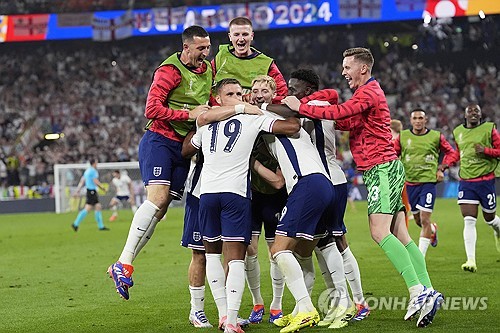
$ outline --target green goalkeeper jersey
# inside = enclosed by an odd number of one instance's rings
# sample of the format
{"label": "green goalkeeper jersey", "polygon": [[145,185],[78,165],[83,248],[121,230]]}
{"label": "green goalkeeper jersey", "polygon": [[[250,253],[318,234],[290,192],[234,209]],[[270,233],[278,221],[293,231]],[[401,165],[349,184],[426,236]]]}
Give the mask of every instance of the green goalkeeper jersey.
{"label": "green goalkeeper jersey", "polygon": [[421,183],[431,182],[435,183],[437,180],[436,176],[440,149],[440,139],[441,133],[434,130],[428,130],[424,135],[416,135],[410,130],[404,130],[400,132],[401,160],[405,169],[406,181]]}
{"label": "green goalkeeper jersey", "polygon": [[486,175],[494,171],[498,163],[498,159],[481,154],[476,153],[475,148],[475,144],[481,144],[482,146],[491,148],[493,147],[492,136],[492,130],[496,127],[494,123],[490,122],[486,122],[474,128],[467,128],[463,125],[456,127],[453,132],[454,138],[460,153],[460,170],[459,174],[462,179],[472,179]]}

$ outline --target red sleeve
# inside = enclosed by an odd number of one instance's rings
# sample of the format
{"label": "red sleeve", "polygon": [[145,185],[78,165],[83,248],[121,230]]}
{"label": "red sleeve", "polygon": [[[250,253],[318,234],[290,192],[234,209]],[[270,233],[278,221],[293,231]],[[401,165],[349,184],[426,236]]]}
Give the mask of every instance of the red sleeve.
{"label": "red sleeve", "polygon": [[279,103],[282,99],[288,95],[288,89],[286,81],[274,61],[273,61],[269,69],[268,74],[271,77],[275,80],[276,84],[276,96],[273,100],[273,103]]}
{"label": "red sleeve", "polygon": [[315,92],[310,95],[306,96],[301,99],[301,103],[305,104],[309,102],[314,100],[325,101],[329,102],[331,104],[338,104],[338,94],[336,90],[332,89],[324,89]]}
{"label": "red sleeve", "polygon": [[443,164],[448,165],[452,164],[449,162],[455,159],[454,155],[455,151],[451,145],[445,138],[443,134],[441,134],[440,137],[440,150],[444,153],[444,157],[442,163]]}
{"label": "red sleeve", "polygon": [[368,89],[364,89],[363,91],[355,93],[352,98],[342,104],[325,106],[318,106],[303,104],[300,105],[299,109],[299,113],[311,118],[320,119],[339,120],[359,114],[366,110],[370,109],[377,98],[372,91]]}
{"label": "red sleeve", "polygon": [[397,155],[400,156],[401,154],[401,148],[400,139],[400,135],[399,135],[392,140],[392,141]]}
{"label": "red sleeve", "polygon": [[500,157],[500,136],[497,131],[496,128],[493,128],[492,133],[492,140],[493,148],[485,147],[484,154],[488,156],[496,158]]}
{"label": "red sleeve", "polygon": [[443,160],[442,164],[444,165],[451,166],[456,164],[460,159],[460,153],[458,145],[456,145],[456,149],[451,152],[447,155],[445,157]]}
{"label": "red sleeve", "polygon": [[174,65],[165,65],[157,69],[154,74],[153,81],[150,87],[147,98],[145,112],[145,117],[149,119],[173,121],[171,120],[180,121],[188,120],[189,116],[188,112],[182,111],[174,110],[167,107],[167,99],[170,92],[177,87],[178,87],[181,81],[181,73]]}

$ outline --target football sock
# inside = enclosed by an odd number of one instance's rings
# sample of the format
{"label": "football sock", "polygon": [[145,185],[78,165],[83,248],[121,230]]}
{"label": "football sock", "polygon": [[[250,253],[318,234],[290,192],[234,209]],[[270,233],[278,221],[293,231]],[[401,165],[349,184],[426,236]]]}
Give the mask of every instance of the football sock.
{"label": "football sock", "polygon": [[356,304],[364,304],[365,300],[363,293],[359,266],[357,261],[350,249],[350,247],[348,247],[341,253],[343,260],[344,271],[351,290],[353,299]]}
{"label": "football sock", "polygon": [[417,275],[418,279],[420,283],[428,288],[432,288],[432,284],[429,277],[426,266],[425,258],[416,245],[412,239],[405,247],[409,255],[412,264]]}
{"label": "football sock", "polygon": [[348,294],[346,279],[342,257],[334,241],[323,248],[322,247],[321,251],[326,262],[334,285],[337,292],[339,296],[339,304],[347,308],[349,307],[350,303],[350,298]]}
{"label": "football sock", "polygon": [[496,215],[494,219],[491,221],[485,221],[486,223],[498,232],[500,231],[500,217],[499,217]]}
{"label": "football sock", "polygon": [[159,219],[155,216],[154,215],[149,226],[144,235],[140,240],[137,246],[136,253],[135,251],[134,260],[140,252],[151,238],[157,225],[159,221]]}
{"label": "football sock", "polygon": [[227,315],[227,302],[226,289],[225,274],[221,260],[221,254],[210,254],[205,254],[206,258],[206,274],[208,283],[216,305],[218,310],[219,321],[223,317]]}
{"label": "football sock", "polygon": [[[149,227],[154,223],[155,215],[160,209],[150,201],[146,200],[139,208],[133,218],[126,243],[119,259],[120,263],[131,264],[140,250],[145,244],[147,241],[145,234]],[[145,243],[139,248],[139,243],[144,239]]]}
{"label": "football sock", "polygon": [[191,312],[195,312],[204,310],[205,287],[206,286],[201,286],[197,287],[189,286],[189,288],[191,299],[190,303],[191,305]]}
{"label": "football sock", "polygon": [[270,261],[270,272],[272,284],[273,296],[273,300],[270,306],[270,309],[281,310],[282,308],[282,300],[284,289],[284,279],[282,274],[275,260],[271,258]]}
{"label": "football sock", "polygon": [[102,216],[102,212],[100,211],[95,211],[94,214],[95,219],[97,223],[99,229],[103,229],[104,227]]}
{"label": "football sock", "polygon": [[328,268],[324,257],[321,251],[318,247],[315,247],[314,251],[316,255],[317,260],[325,285],[327,289],[331,289],[335,288],[335,287],[332,280],[330,272]]}
{"label": "football sock", "polygon": [[287,250],[281,251],[274,254],[273,258],[277,263],[284,277],[287,286],[294,298],[297,304],[297,310],[300,312],[309,312],[314,310],[314,306],[309,295],[305,284],[303,275],[299,264],[291,251]]}
{"label": "football sock", "polygon": [[86,217],[88,213],[87,210],[83,209],[82,209],[77,216],[73,224],[74,226],[78,227],[82,220]]}
{"label": "football sock", "polygon": [[471,260],[475,262],[475,250],[477,238],[476,223],[477,219],[471,216],[465,216],[464,219],[464,226],[463,235],[467,260]]}
{"label": "football sock", "polygon": [[251,255],[250,257],[248,254],[245,258],[245,272],[246,280],[252,296],[253,301],[253,305],[264,304],[263,299],[261,295],[260,284],[260,266],[257,255]]}
{"label": "football sock", "polygon": [[231,260],[228,264],[228,272],[226,284],[227,310],[227,324],[233,324],[236,328],[237,324],[237,316],[241,305],[241,301],[245,286],[245,264],[243,260]]}
{"label": "football sock", "polygon": [[305,284],[309,295],[311,296],[314,285],[315,279],[315,273],[314,264],[312,260],[312,256],[304,257],[301,256],[296,253],[293,254],[296,258],[302,270]]}
{"label": "football sock", "polygon": [[408,288],[420,284],[417,275],[413,266],[407,250],[403,245],[393,234],[389,234],[378,244],[383,250],[388,258],[396,269],[402,276]]}
{"label": "football sock", "polygon": [[419,249],[425,258],[425,256],[431,241],[429,238],[421,237],[419,239],[419,243],[418,247]]}

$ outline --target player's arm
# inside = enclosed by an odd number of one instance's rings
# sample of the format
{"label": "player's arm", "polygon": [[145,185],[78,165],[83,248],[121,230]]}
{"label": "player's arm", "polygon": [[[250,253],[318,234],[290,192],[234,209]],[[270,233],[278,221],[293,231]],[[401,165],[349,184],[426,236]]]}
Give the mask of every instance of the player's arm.
{"label": "player's arm", "polygon": [[197,126],[200,127],[213,122],[217,121],[221,121],[229,118],[235,115],[243,113],[253,115],[262,115],[262,111],[257,106],[244,102],[238,100],[239,104],[228,106],[212,107],[209,112],[204,112],[199,115],[197,119]]}
{"label": "player's arm", "polygon": [[440,150],[444,153],[444,157],[442,163],[440,164],[446,166],[444,167],[440,166],[437,168],[441,171],[443,171],[450,165],[457,162],[452,162],[455,158],[455,153],[456,153],[455,149],[453,149],[452,145],[447,141],[443,134],[441,134],[440,137]]}
{"label": "player's arm", "polygon": [[174,66],[168,64],[157,69],[154,74],[153,81],[150,87],[147,98],[145,112],[145,117],[154,120],[179,121],[184,121],[190,119],[195,119],[204,110],[208,110],[208,105],[201,105],[191,110],[174,110],[165,105],[168,96],[172,90],[179,86],[182,79],[180,71]]}
{"label": "player's arm", "polygon": [[397,135],[392,141],[397,155],[400,156],[401,154],[401,148],[400,139],[400,135]]}
{"label": "player's arm", "polygon": [[492,131],[492,136],[491,134],[493,148],[487,147],[485,147],[479,144],[476,144],[475,147],[476,153],[484,153],[484,155],[491,157],[496,158],[500,157],[500,136],[497,131],[495,126]]}
{"label": "player's arm", "polygon": [[102,184],[96,176],[94,179],[93,177],[93,180],[94,184],[98,187],[103,191],[106,192],[106,189]]}
{"label": "player's arm", "polygon": [[263,110],[272,112],[281,116],[285,118],[301,116],[297,112],[293,111],[287,106],[283,104],[273,104],[263,103],[259,105],[262,110]]}
{"label": "player's arm", "polygon": [[458,145],[457,145],[455,150],[452,151],[445,155],[443,159],[442,164],[438,166],[438,169],[444,172],[447,169],[451,166],[457,164],[460,159],[460,153]]}
{"label": "player's arm", "polygon": [[302,98],[300,103],[306,104],[311,101],[326,101],[330,103],[331,104],[338,104],[339,97],[337,91],[334,89],[322,89]]}
{"label": "player's arm", "polygon": [[340,120],[360,114],[366,110],[370,109],[373,105],[374,101],[370,94],[366,93],[361,93],[357,94],[355,93],[352,98],[341,104],[335,105],[314,105],[302,104],[295,96],[288,96],[281,102],[287,105],[293,110],[310,118],[317,119]]}
{"label": "player's arm", "polygon": [[284,120],[275,120],[272,125],[271,132],[275,134],[281,134],[289,136],[296,134],[300,129],[301,127],[300,122],[297,118],[291,117]]}
{"label": "player's arm", "polygon": [[280,101],[288,95],[288,89],[286,81],[283,76],[279,69],[274,61],[273,61],[270,67],[268,72],[268,76],[272,77],[275,80],[276,84],[276,95],[273,99],[273,102],[279,103]]}
{"label": "player's arm", "polygon": [[82,187],[83,187],[85,180],[86,179],[82,176],[80,180],[74,193],[74,196],[78,196]]}
{"label": "player's arm", "polygon": [[281,171],[279,168],[274,172],[266,167],[256,159],[252,157],[251,160],[251,166],[253,170],[269,184],[276,189],[281,189],[285,184],[285,180]]}
{"label": "player's arm", "polygon": [[198,149],[194,147],[191,141],[195,133],[195,131],[190,131],[185,138],[183,142],[181,154],[183,158],[190,158],[196,154],[198,150]]}

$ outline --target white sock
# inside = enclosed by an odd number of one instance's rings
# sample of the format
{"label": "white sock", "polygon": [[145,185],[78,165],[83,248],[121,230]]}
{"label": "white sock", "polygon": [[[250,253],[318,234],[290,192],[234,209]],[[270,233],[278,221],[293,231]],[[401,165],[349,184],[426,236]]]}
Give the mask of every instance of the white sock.
{"label": "white sock", "polygon": [[227,324],[233,324],[236,328],[237,324],[237,317],[239,309],[240,309],[242,296],[245,288],[245,262],[242,260],[231,260],[228,264],[228,272],[226,284],[227,310]]}
{"label": "white sock", "polygon": [[136,213],[137,209],[138,209],[136,205],[131,205],[131,209],[134,215]]}
{"label": "white sock", "polygon": [[296,258],[299,264],[302,269],[304,280],[309,296],[311,296],[314,285],[315,279],[315,273],[314,264],[312,260],[312,256],[304,257],[303,257],[296,253],[293,254]]}
{"label": "white sock", "polygon": [[245,258],[245,275],[253,300],[253,305],[261,304],[265,304],[261,295],[260,284],[260,266],[257,255],[248,256],[248,254]]}
{"label": "white sock", "polygon": [[[145,244],[147,240],[145,236],[146,232],[154,222],[154,216],[160,209],[150,201],[146,200],[139,208],[133,218],[126,243],[119,259],[120,262],[126,264],[131,264],[140,250]],[[144,243],[140,248],[139,245],[144,239]]]}
{"label": "white sock", "polygon": [[488,225],[492,227],[498,233],[500,233],[500,217],[499,217],[496,215],[494,219],[491,221],[485,221]]}
{"label": "white sock", "polygon": [[277,263],[274,259],[270,259],[270,273],[272,281],[273,300],[270,306],[270,310],[282,310],[282,300],[284,289],[284,280],[283,275],[280,270]]}
{"label": "white sock", "polygon": [[364,304],[365,300],[363,293],[359,266],[357,260],[348,246],[341,254],[343,259],[343,263],[345,274],[351,290],[353,299],[356,304]]}
{"label": "white sock", "polygon": [[422,253],[425,258],[426,253],[431,241],[429,238],[421,237],[419,239],[419,246],[418,244],[419,249]]}
{"label": "white sock", "polygon": [[205,286],[196,287],[190,286],[189,285],[189,289],[191,297],[191,312],[193,313],[199,311],[203,311],[204,309],[205,287]]}
{"label": "white sock", "polygon": [[327,289],[333,289],[335,288],[329,271],[326,262],[320,249],[316,247],[315,246],[314,252],[315,252],[319,268],[320,268],[323,279],[325,283]]}
{"label": "white sock", "polygon": [[136,254],[135,252],[134,260],[142,249],[151,238],[157,225],[159,221],[159,219],[155,216],[154,216],[151,223],[144,236],[140,241],[137,247]]}
{"label": "white sock", "polygon": [[413,286],[409,288],[410,298],[411,299],[415,298],[416,297],[422,292],[424,288],[422,284],[418,284],[418,285]]}
{"label": "white sock", "polygon": [[300,312],[309,312],[314,310],[314,306],[308,293],[300,266],[296,259],[290,250],[284,250],[276,253],[273,257],[282,272],[287,286],[294,298],[297,304],[297,310]]}
{"label": "white sock", "polygon": [[467,260],[471,260],[475,262],[475,251],[476,243],[477,239],[476,224],[477,219],[471,216],[465,216],[464,219],[464,226],[463,235]]}
{"label": "white sock", "polygon": [[117,214],[117,209],[118,211],[117,205],[113,205],[111,209],[113,211],[112,216],[117,216],[118,212]]}
{"label": "white sock", "polygon": [[347,287],[346,278],[344,270],[343,260],[341,255],[337,247],[335,242],[329,244],[325,247],[321,249],[324,258],[331,275],[332,280],[336,290],[339,296],[338,304],[348,308],[351,303]]}
{"label": "white sock", "polygon": [[225,286],[225,274],[221,260],[221,254],[210,254],[205,254],[206,260],[206,274],[208,283],[215,302],[218,310],[219,320],[223,317],[227,315],[227,302]]}

